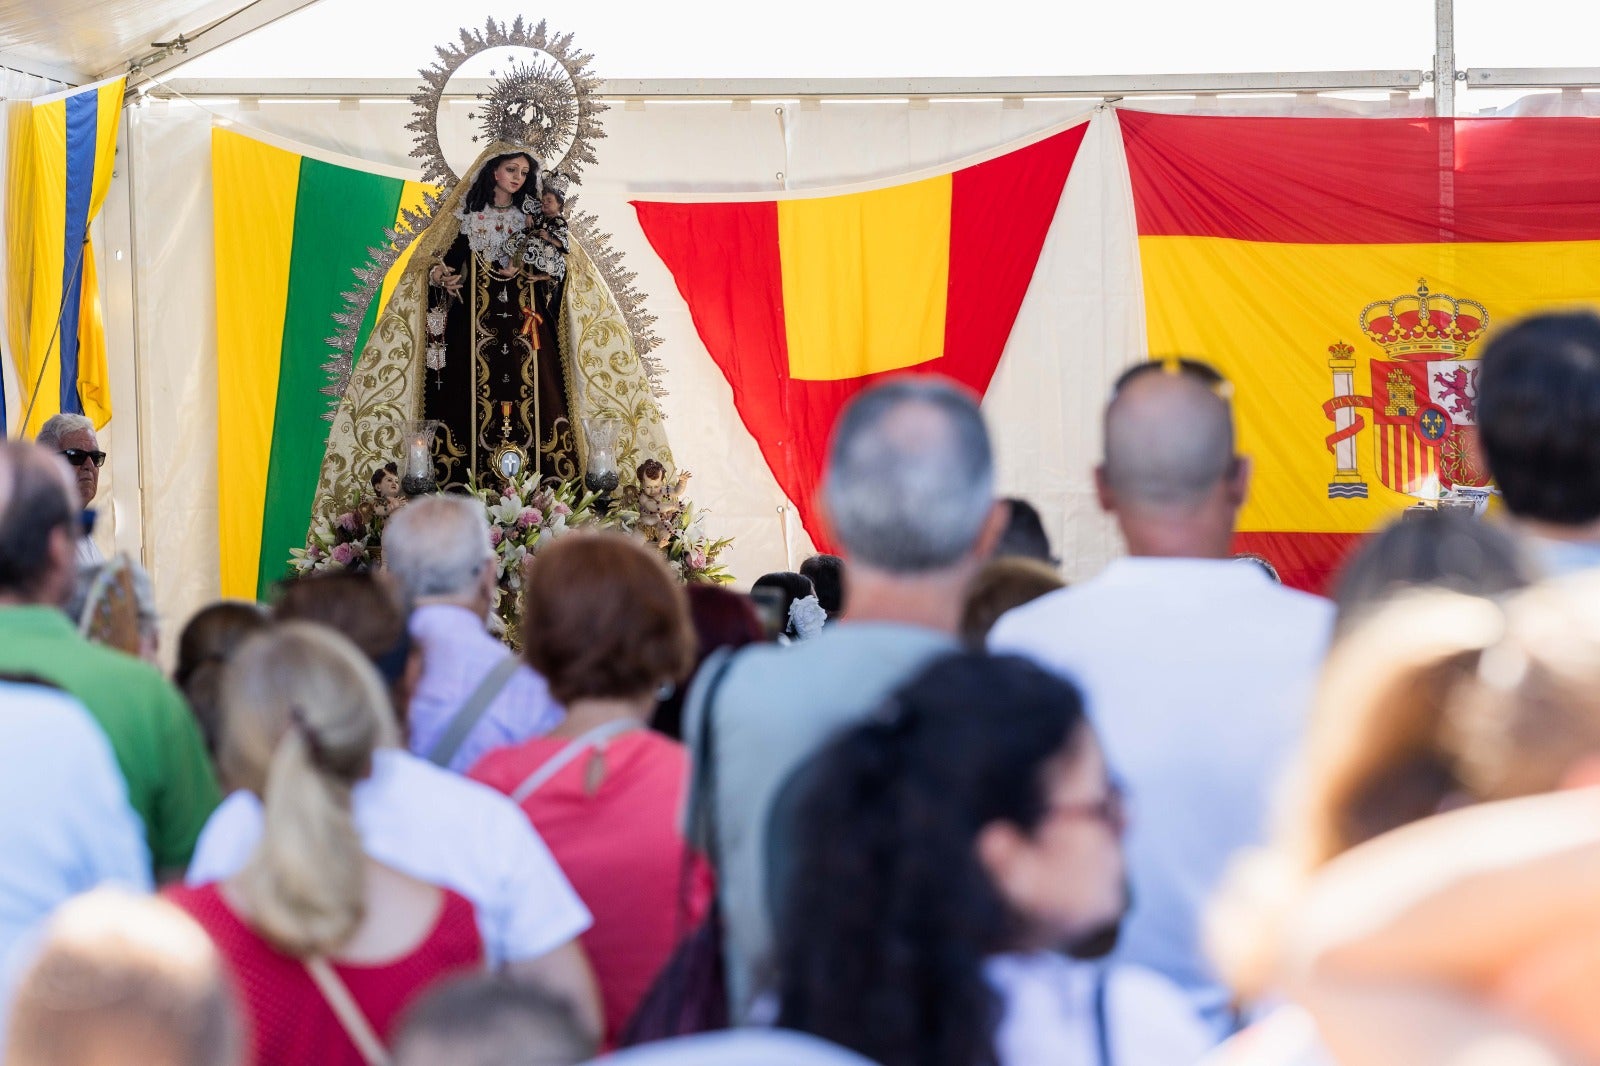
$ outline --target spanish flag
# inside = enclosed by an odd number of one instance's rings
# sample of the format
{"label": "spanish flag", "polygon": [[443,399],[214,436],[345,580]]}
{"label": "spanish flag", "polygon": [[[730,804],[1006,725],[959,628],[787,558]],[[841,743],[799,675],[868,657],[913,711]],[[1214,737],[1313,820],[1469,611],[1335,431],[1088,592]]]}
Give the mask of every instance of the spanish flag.
{"label": "spanish flag", "polygon": [[[227,597],[263,598],[286,573],[290,549],[304,545],[329,427],[326,365],[332,357],[333,316],[343,310],[343,294],[356,286],[355,273],[407,210],[418,210],[429,187],[410,180],[402,172],[292,144],[217,128],[212,133],[212,159],[218,355],[218,462],[219,552],[222,594]],[[404,256],[391,270],[357,337],[357,353],[407,263]]]}
{"label": "spanish flag", "polygon": [[1409,506],[1484,490],[1490,481],[1473,446],[1478,360],[1485,338],[1496,326],[1545,308],[1600,305],[1600,121],[1585,119],[1492,119],[1458,120],[1196,117],[1122,111],[1121,121],[1134,191],[1150,353],[1194,355],[1214,364],[1232,380],[1240,449],[1254,460],[1254,476],[1236,547],[1268,556],[1291,585],[1322,590],[1355,540]]}
{"label": "spanish flag", "polygon": [[1030,282],[1087,125],[1081,121],[949,168],[888,184],[744,199],[703,196],[634,202],[642,229],[676,281],[706,348],[729,382],[740,416],[819,549],[828,543],[813,503],[831,427],[848,399],[887,375],[910,372],[944,374],[983,395],[995,371]]}
{"label": "spanish flag", "polygon": [[11,110],[6,204],[8,233],[7,270],[11,283],[8,311],[8,335],[21,394],[15,408],[27,417],[21,433],[31,438],[46,419],[61,411],[87,415],[100,428],[112,417],[102,307],[89,226],[102,207],[112,179],[125,78],[120,77],[14,106]]}

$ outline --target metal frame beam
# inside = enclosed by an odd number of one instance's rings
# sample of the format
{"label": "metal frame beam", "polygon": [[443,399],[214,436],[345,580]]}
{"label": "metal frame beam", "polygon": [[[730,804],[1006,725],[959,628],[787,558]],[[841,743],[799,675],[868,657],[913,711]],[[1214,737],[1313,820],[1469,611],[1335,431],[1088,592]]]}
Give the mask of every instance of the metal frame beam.
{"label": "metal frame beam", "polygon": [[[791,99],[809,97],[858,98],[1117,96],[1352,91],[1417,91],[1423,86],[1423,73],[1414,69],[1268,73],[966,78],[708,79],[611,79],[603,81],[599,95],[611,99]],[[149,87],[152,96],[295,98],[404,98],[419,91],[415,79],[281,78],[176,78]],[[457,96],[468,97],[487,90],[492,83],[484,79],[463,79]]]}
{"label": "metal frame beam", "polygon": [[269,24],[314,4],[318,0],[250,0],[232,12],[190,32],[180,33],[173,41],[162,44],[152,43],[152,51],[131,57],[124,62],[99,73],[98,78],[128,73],[128,88],[133,89],[183,64],[191,61]]}
{"label": "metal frame beam", "polygon": [[1456,82],[1457,78],[1454,31],[1454,0],[1435,0],[1435,26],[1436,42],[1433,75],[1435,116],[1450,118],[1456,115]]}
{"label": "metal frame beam", "polygon": [[1486,67],[1482,68],[1469,68],[1465,71],[1467,87],[1505,89],[1567,89],[1600,88],[1600,67],[1582,68],[1509,68]]}
{"label": "metal frame beam", "polygon": [[63,65],[22,56],[6,51],[0,51],[0,66],[17,72],[74,87],[96,80],[91,74]]}

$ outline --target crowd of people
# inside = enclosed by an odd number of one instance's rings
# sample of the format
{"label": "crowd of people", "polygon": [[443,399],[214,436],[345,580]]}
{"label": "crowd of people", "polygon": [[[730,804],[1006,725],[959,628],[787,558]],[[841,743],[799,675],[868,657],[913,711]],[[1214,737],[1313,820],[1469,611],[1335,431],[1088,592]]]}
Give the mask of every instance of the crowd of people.
{"label": "crowd of people", "polygon": [[1068,584],[1036,508],[998,495],[990,437],[974,398],[937,377],[894,377],[853,399],[834,428],[820,498],[837,552],[758,579],[748,593],[677,582],[655,550],[623,534],[575,532],[544,544],[526,563],[520,630],[510,646],[490,634],[497,574],[483,509],[459,494],[414,499],[384,529],[381,569],[300,577],[263,604],[208,605],[181,629],[172,678],[66,613],[101,560],[85,547],[100,462],[92,426],[54,419],[35,443],[0,443],[0,872],[0,1033],[6,1065],[502,1066],[585,1062],[921,1066],[1313,1066],[1324,1063],[1582,1063],[1600,1058],[1594,1011],[1600,889],[1600,317],[1577,313],[1532,317],[1492,337],[1478,371],[1475,442],[1498,487],[1491,509],[1419,504],[1364,541],[1326,598],[1280,585],[1270,561],[1232,554],[1252,467],[1235,443],[1232,385],[1196,359],[1153,359],[1128,369],[1111,390],[1093,485],[1128,549],[1101,572]]}

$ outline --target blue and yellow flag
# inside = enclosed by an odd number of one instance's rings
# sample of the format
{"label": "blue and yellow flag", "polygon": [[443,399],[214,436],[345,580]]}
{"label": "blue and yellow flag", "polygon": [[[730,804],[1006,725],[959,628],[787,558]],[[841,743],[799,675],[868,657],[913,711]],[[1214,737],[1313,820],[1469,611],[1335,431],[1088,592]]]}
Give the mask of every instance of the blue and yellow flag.
{"label": "blue and yellow flag", "polygon": [[13,281],[8,320],[20,394],[15,409],[27,419],[21,433],[31,438],[45,419],[59,412],[84,413],[100,428],[112,417],[104,329],[96,265],[88,228],[104,202],[111,181],[125,81],[120,77],[21,105],[11,114],[11,157],[7,184],[8,272]]}

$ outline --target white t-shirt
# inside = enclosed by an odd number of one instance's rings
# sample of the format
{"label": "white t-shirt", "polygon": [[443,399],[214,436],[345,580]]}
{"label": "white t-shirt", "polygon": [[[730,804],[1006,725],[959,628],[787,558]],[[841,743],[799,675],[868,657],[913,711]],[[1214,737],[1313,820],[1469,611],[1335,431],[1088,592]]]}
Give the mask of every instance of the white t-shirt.
{"label": "white t-shirt", "polygon": [[[593,924],[590,914],[521,810],[503,794],[395,748],[375,752],[371,777],[354,787],[354,818],[366,852],[372,858],[410,876],[457,891],[474,903],[490,965],[536,958],[576,938]],[[193,886],[227,878],[245,866],[261,835],[262,807],[256,795],[242,791],[231,794],[208,820],[198,840],[186,880]]]}
{"label": "white t-shirt", "polygon": [[746,1066],[871,1066],[871,1062],[857,1054],[807,1034],[782,1030],[744,1028],[663,1040],[628,1049],[594,1060],[595,1066]]}
{"label": "white t-shirt", "polygon": [[1102,1062],[1100,1025],[1095,1003],[1098,988],[1103,980],[1106,1061],[1113,1066],[1190,1066],[1210,1049],[1214,1040],[1208,1028],[1198,1019],[1182,991],[1158,974],[1136,967],[1078,962],[1049,951],[995,956],[985,963],[986,977],[1003,999],[1004,1010],[995,1043],[999,1066],[1096,1066]]}
{"label": "white t-shirt", "polygon": [[129,803],[126,784],[104,731],[77,700],[51,687],[0,681],[0,965],[9,965],[8,956],[29,930],[68,898],[108,882],[147,892],[151,886],[151,865],[143,824]]}
{"label": "white t-shirt", "polygon": [[1229,998],[1205,960],[1197,934],[1200,916],[1235,851],[1262,842],[1279,778],[1299,744],[1331,628],[1332,605],[1326,600],[1276,585],[1252,562],[1231,559],[1123,558],[1089,581],[1049,594],[1002,616],[987,641],[991,652],[1023,654],[1078,684],[1110,765],[1129,792],[1130,823],[1125,846],[1134,899],[1116,957],[1159,972],[1185,989],[1201,1013],[1222,1033]]}

